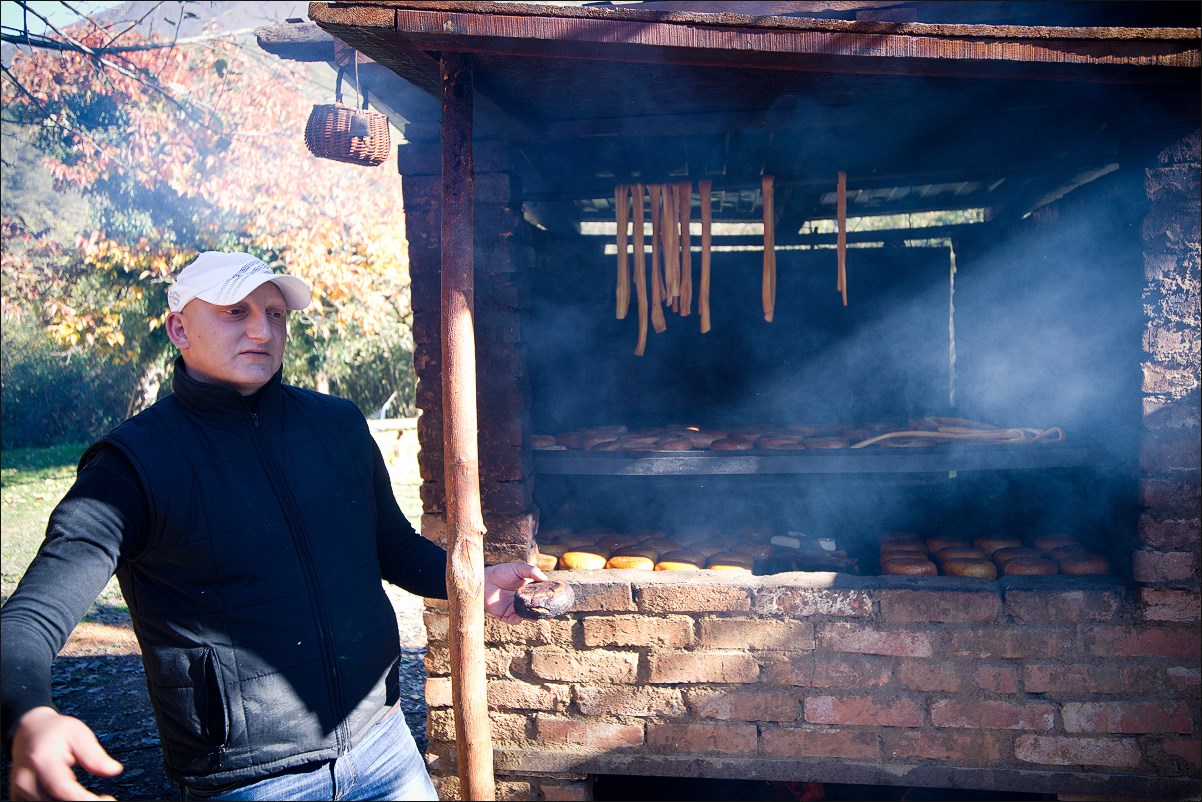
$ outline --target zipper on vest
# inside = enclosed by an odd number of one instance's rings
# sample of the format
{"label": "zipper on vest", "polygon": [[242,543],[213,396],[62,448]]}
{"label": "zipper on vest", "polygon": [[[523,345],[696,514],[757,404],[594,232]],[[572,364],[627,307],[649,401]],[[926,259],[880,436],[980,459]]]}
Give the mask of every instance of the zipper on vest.
{"label": "zipper on vest", "polygon": [[333,629],[318,579],[315,559],[309,546],[307,530],[277,461],[271,450],[257,412],[248,410],[254,429],[254,440],[260,459],[287,519],[290,533],[296,545],[302,568],[311,589],[310,597],[313,601],[317,618],[320,647],[331,688],[332,701],[339,719],[337,727],[337,742],[340,755],[350,752],[350,734],[345,719],[348,710],[343,696],[336,655],[332,643]]}

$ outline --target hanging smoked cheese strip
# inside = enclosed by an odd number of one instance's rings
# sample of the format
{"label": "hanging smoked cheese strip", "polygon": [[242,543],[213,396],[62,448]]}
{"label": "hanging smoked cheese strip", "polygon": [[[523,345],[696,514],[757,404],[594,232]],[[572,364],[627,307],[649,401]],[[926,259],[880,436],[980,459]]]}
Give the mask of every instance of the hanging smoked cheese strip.
{"label": "hanging smoked cheese strip", "polygon": [[846,175],[845,171],[839,171],[837,185],[837,291],[841,293],[843,306],[847,307],[846,264]]}
{"label": "hanging smoked cheese strip", "polygon": [[650,277],[651,287],[651,326],[657,334],[666,330],[666,322],[663,309],[665,290],[661,267],[663,246],[662,233],[662,216],[661,185],[648,183],[647,187],[651,208],[652,218],[651,271]]}
{"label": "hanging smoked cheese strip", "polygon": [[661,220],[663,233],[663,256],[665,289],[665,301],[675,312],[679,312],[680,278],[679,268],[680,268],[677,188],[675,184],[663,184],[661,192],[663,207]]}
{"label": "hanging smoked cheese strip", "polygon": [[700,332],[707,333],[711,328],[710,290],[711,278],[712,214],[711,202],[712,180],[701,180],[699,184],[702,241],[699,298]]}
{"label": "hanging smoked cheese strip", "polygon": [[630,301],[630,272],[628,248],[628,238],[630,186],[626,184],[619,184],[616,189],[615,208],[617,231],[616,237],[617,259],[616,319],[626,319]]}
{"label": "hanging smoked cheese strip", "polygon": [[692,308],[693,282],[692,278],[691,261],[690,227],[691,221],[691,182],[685,181],[677,183],[679,206],[678,218],[680,225],[680,316],[687,316],[691,314]]}
{"label": "hanging smoked cheese strip", "polygon": [[763,261],[762,299],[764,318],[767,322],[772,322],[774,317],[776,273],[774,230],[773,175],[764,175],[762,179],[762,198],[764,237]]}
{"label": "hanging smoked cheese strip", "polygon": [[644,355],[648,329],[648,307],[644,229],[645,222],[644,205],[644,189],[642,183],[636,183],[631,186],[633,201],[633,232],[634,280],[638,306],[639,325],[635,355],[640,356]]}

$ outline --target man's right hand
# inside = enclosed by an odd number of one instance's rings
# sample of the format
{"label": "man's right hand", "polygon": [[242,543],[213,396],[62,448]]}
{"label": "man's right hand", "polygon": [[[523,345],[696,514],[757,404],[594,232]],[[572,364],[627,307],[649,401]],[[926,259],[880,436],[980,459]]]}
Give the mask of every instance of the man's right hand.
{"label": "man's right hand", "polygon": [[90,792],[77,781],[73,768],[76,764],[90,773],[105,777],[117,776],[123,769],[123,765],[107,754],[90,728],[79,719],[62,715],[51,707],[41,706],[30,710],[21,716],[13,738],[10,783],[11,799],[20,802],[27,800],[89,800],[114,799],[110,796],[98,796]]}

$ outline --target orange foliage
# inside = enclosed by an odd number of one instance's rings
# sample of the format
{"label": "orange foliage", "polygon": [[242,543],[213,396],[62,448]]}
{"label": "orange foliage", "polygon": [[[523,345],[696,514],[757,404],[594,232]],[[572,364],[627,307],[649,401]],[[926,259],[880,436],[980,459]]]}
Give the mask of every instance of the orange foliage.
{"label": "orange foliage", "polygon": [[[119,182],[192,200],[202,212],[194,217],[197,241],[179,241],[174,230],[155,231],[131,241],[100,229],[78,239],[74,250],[85,269],[109,276],[123,288],[95,309],[80,310],[61,303],[48,329],[65,344],[87,341],[117,349],[123,345],[120,320],[146,292],[163,293],[165,282],[200,250],[234,246],[280,262],[314,284],[314,303],[305,315],[319,337],[335,337],[351,329],[371,335],[407,308],[408,266],[399,177],[388,165],[367,168],[318,159],[307,152],[302,137],[312,101],[299,90],[309,79],[303,69],[221,39],[203,43],[106,55],[103,67],[85,54],[49,51],[17,52],[10,71],[23,90],[7,79],[3,87],[4,107],[42,125],[43,139],[54,142],[45,163],[59,186],[88,190],[106,182]],[[21,299],[43,292],[49,279],[28,264],[8,263],[4,275],[19,278],[4,288],[5,314],[21,310]],[[110,33],[97,31],[74,35],[89,47],[107,46]],[[96,122],[97,109],[110,111],[113,123]],[[138,40],[128,33],[118,43],[131,45]],[[87,107],[89,120],[75,116]]]}

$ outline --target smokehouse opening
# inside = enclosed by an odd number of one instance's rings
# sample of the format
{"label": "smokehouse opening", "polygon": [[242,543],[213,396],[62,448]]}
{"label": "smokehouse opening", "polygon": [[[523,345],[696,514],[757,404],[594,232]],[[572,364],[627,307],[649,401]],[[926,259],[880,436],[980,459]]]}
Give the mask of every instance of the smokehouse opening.
{"label": "smokehouse opening", "polygon": [[[924,216],[895,215],[840,254],[822,244],[775,248],[771,321],[765,311],[763,225],[733,236],[706,257],[712,266],[705,333],[697,315],[670,314],[642,340],[633,308],[620,319],[615,313],[616,225],[582,230],[594,236],[564,237],[539,231],[528,326],[536,503],[540,511],[540,547],[555,552],[559,536],[606,536],[606,551],[658,545],[663,550],[758,550],[753,571],[830,570],[867,574],[943,570],[940,548],[951,569],[994,578],[1010,573],[1129,575],[1129,544],[1137,512],[1131,472],[1138,438],[1141,262],[1135,233],[1140,206],[1129,201],[1131,176],[1111,171],[1063,202],[1016,225],[993,225],[976,209],[959,214],[954,237],[933,237]],[[722,205],[726,192],[707,195],[688,182],[682,203]],[[887,563],[897,548],[925,561],[894,570]],[[800,229],[822,234],[816,219]]]}

